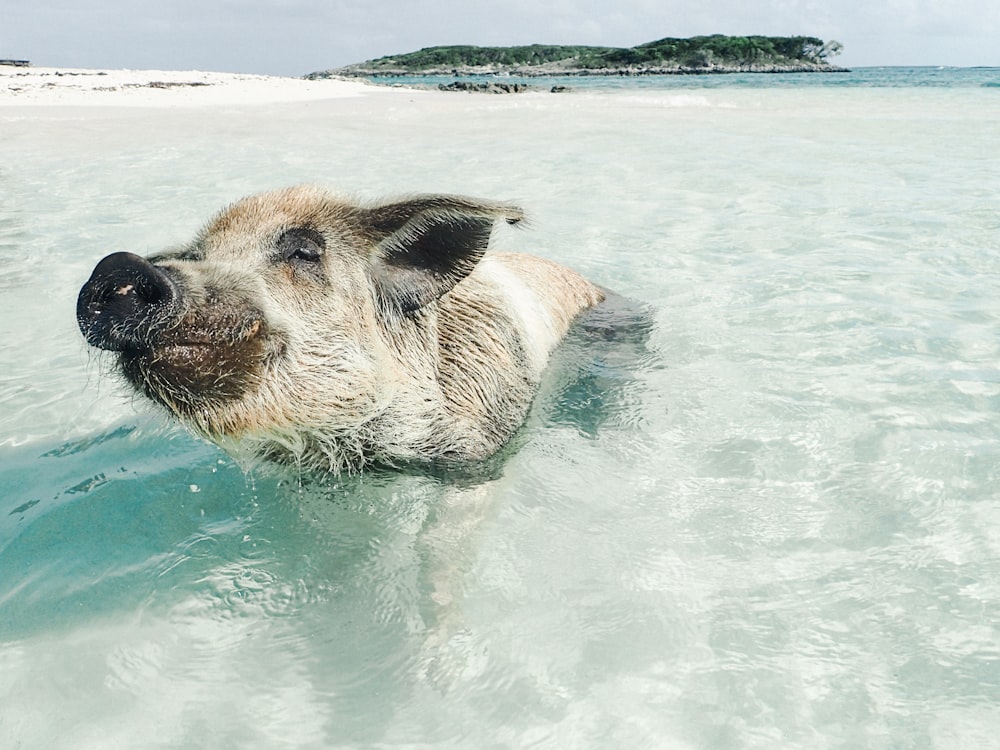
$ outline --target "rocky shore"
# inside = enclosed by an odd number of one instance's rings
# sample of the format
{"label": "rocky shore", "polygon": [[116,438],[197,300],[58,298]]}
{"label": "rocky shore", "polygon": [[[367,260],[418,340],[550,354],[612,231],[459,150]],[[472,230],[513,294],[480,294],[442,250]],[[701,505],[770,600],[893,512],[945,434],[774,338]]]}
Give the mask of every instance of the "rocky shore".
{"label": "rocky shore", "polygon": [[[441,91],[498,94],[522,93],[536,89],[532,84],[507,82],[503,78],[589,77],[695,76],[747,73],[762,74],[817,73],[848,73],[850,69],[824,64],[807,63],[791,65],[749,63],[736,65],[716,63],[696,66],[653,66],[593,69],[551,65],[502,68],[498,66],[464,66],[413,71],[401,68],[373,70],[360,66],[351,66],[308,74],[305,78],[309,80],[336,79],[370,79],[389,80],[406,77],[482,79],[478,80],[459,80],[437,84],[436,88]],[[556,85],[548,89],[554,93],[566,92],[570,87]],[[410,86],[417,88],[434,88],[433,83],[425,86]]]}
{"label": "rocky shore", "polygon": [[439,84],[437,88],[442,91],[502,94],[522,93],[532,89],[528,84],[499,82],[494,81],[484,82],[455,81],[446,84],[444,83]]}
{"label": "rocky shore", "polygon": [[465,66],[441,68],[432,68],[416,71],[404,68],[374,69],[356,65],[311,73],[304,77],[311,80],[329,78],[392,78],[418,75],[432,77],[450,76],[463,77],[488,76],[510,76],[523,78],[577,76],[623,77],[663,75],[701,75],[751,73],[767,74],[798,73],[847,73],[850,69],[823,63],[803,63],[791,65],[754,63],[654,66],[635,66],[612,68],[591,68],[554,64],[510,67],[502,66]]}

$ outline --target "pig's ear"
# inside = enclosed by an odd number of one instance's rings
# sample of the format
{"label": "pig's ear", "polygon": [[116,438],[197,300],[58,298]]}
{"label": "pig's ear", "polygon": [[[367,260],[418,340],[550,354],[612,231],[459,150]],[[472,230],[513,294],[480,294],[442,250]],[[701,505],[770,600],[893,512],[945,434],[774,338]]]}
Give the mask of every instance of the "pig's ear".
{"label": "pig's ear", "polygon": [[403,313],[411,313],[438,298],[471,273],[487,249],[494,222],[501,218],[514,225],[525,217],[517,207],[455,196],[429,195],[366,209],[361,212],[362,228],[376,246],[371,259],[372,274],[381,300]]}

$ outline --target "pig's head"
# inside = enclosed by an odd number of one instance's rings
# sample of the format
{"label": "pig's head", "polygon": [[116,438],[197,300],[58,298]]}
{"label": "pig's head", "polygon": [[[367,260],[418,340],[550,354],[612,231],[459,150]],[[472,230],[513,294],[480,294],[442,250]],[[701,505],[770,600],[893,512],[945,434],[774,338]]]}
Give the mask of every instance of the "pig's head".
{"label": "pig's head", "polygon": [[486,250],[495,219],[518,222],[522,212],[510,206],[451,196],[426,195],[374,206],[351,205],[318,188],[302,187],[247,197],[217,215],[188,246],[146,258],[118,252],[101,260],[78,296],[77,319],[88,344],[115,353],[117,369],[132,386],[214,441],[265,434],[292,444],[302,434],[321,434],[344,441],[338,451],[365,453],[372,427],[399,389],[412,388],[412,379],[434,377],[424,350],[430,344],[414,334],[412,322],[431,317],[438,299],[470,274]]}

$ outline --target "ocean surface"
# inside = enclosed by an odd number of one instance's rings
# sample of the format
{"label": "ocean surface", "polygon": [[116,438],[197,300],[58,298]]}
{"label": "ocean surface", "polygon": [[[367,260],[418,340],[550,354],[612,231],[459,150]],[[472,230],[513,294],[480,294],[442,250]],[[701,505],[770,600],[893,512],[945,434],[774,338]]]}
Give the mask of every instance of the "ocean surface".
{"label": "ocean surface", "polygon": [[937,67],[867,67],[839,72],[808,74],[763,74],[747,73],[619,76],[572,76],[526,77],[512,74],[433,76],[373,76],[366,80],[378,85],[393,86],[433,87],[455,81],[520,83],[541,91],[557,86],[586,91],[626,92],[640,90],[658,91],[684,89],[750,88],[761,89],[786,88],[913,88],[1000,87],[1000,68],[985,67],[971,68]]}
{"label": "ocean surface", "polygon": [[[728,76],[570,82],[573,92],[497,96],[415,91],[396,96],[206,109],[0,108],[0,747],[24,749],[157,748],[733,748],[1000,748],[1000,69],[865,69],[844,75]],[[497,232],[495,246],[554,258],[651,309],[649,335],[594,344],[576,335],[558,352],[524,429],[496,460],[459,474],[375,471],[352,477],[305,476],[237,465],[122,389],[84,345],[73,316],[77,291],[98,259],[110,251],[152,252],[188,239],[213,212],[247,192],[314,181],[365,199],[414,192],[454,192],[519,202],[533,218],[527,229]]]}

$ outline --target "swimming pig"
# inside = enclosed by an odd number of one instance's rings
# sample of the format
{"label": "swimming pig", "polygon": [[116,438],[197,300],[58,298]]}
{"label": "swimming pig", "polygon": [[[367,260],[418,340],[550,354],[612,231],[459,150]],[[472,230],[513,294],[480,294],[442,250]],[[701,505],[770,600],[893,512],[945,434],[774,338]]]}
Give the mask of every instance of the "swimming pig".
{"label": "swimming pig", "polygon": [[353,205],[315,187],[299,187],[247,197],[218,214],[187,246],[146,258],[119,252],[102,259],[79,294],[76,317],[89,344],[116,353],[118,369],[132,386],[169,410],[184,423],[232,453],[291,463],[310,470],[349,471],[370,463],[397,465],[413,461],[462,462],[485,458],[503,445],[522,422],[550,353],[579,312],[602,301],[603,292],[576,273],[552,262],[526,255],[486,252],[495,220],[514,224],[524,217],[514,206],[448,195],[424,195],[368,206]]}

